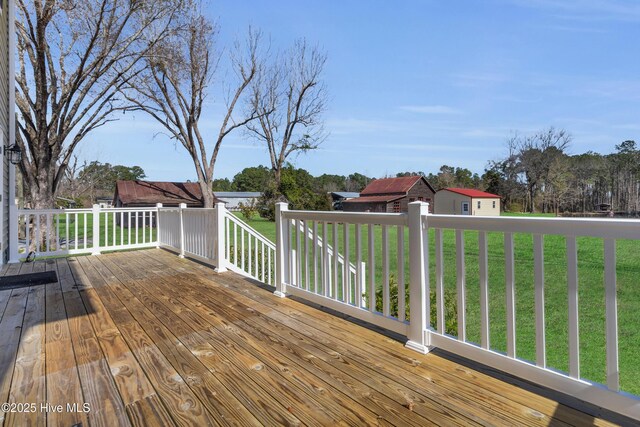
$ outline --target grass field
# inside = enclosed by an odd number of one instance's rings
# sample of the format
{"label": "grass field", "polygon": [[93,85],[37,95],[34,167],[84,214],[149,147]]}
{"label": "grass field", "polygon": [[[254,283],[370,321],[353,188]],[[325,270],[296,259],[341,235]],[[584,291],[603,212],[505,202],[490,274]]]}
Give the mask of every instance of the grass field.
{"label": "grass field", "polygon": [[[578,238],[580,358],[582,378],[602,383],[606,382],[604,271],[602,239]],[[618,305],[620,376],[622,390],[640,395],[640,356],[637,350],[640,341],[640,241],[620,240],[617,245]],[[545,318],[548,367],[564,371],[568,371],[568,314],[565,241],[563,236],[545,236]],[[535,360],[535,320],[534,301],[533,236],[525,234],[515,234],[516,318],[517,329],[516,354],[520,359]],[[492,349],[506,352],[506,311],[503,233],[488,233],[490,315],[490,344]],[[480,342],[480,319],[478,253],[478,235],[474,232],[465,232],[466,263],[466,296],[467,340]],[[455,234],[452,230],[445,230],[443,238],[445,287],[456,291]],[[271,240],[275,240],[275,223],[259,218],[246,221],[259,232]],[[376,283],[382,283],[381,254],[381,228],[376,226],[374,238],[376,244],[375,263]],[[397,271],[396,233],[392,229],[389,238],[391,272]],[[430,258],[431,284],[435,283],[434,253]],[[363,260],[367,259],[367,233],[363,230]],[[353,228],[350,233],[351,260],[355,259]],[[408,279],[408,256],[405,255],[405,271]],[[405,252],[408,246],[408,230],[405,230]],[[339,248],[343,247],[341,230],[339,236]],[[331,243],[333,239],[331,230],[328,236]],[[434,246],[431,232],[431,251]]]}

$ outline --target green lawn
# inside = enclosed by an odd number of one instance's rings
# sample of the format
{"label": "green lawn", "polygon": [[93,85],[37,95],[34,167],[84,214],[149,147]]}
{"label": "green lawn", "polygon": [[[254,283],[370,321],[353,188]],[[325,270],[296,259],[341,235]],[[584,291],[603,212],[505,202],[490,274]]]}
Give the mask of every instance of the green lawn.
{"label": "green lawn", "polygon": [[[579,299],[581,375],[584,379],[605,383],[605,316],[603,250],[603,240],[592,238],[578,238]],[[619,353],[622,390],[640,395],[640,357],[637,352],[640,339],[640,241],[620,240],[617,246]],[[545,311],[547,363],[550,368],[568,371],[568,352],[567,331],[568,315],[565,240],[562,236],[545,236]],[[535,361],[535,331],[533,253],[533,237],[526,234],[515,234],[516,316],[517,332],[516,353],[519,358]],[[488,233],[490,316],[490,343],[492,350],[506,351],[506,314],[503,233]],[[480,321],[478,257],[478,236],[476,232],[465,232],[466,263],[466,298],[467,340],[480,342]],[[456,292],[455,232],[446,229],[443,236],[445,288]],[[382,284],[381,250],[381,227],[376,226],[374,235],[376,284]],[[246,221],[259,232],[270,239],[275,240],[275,223],[259,218]],[[389,230],[390,274],[397,274],[397,236],[394,228]],[[354,226],[350,226],[350,260],[355,260],[355,239]],[[362,228],[363,261],[368,260],[366,228]],[[435,283],[435,256],[432,251],[430,258],[431,284]],[[339,229],[339,249],[343,251],[342,225]],[[405,273],[408,282],[408,256],[405,254]],[[405,253],[408,251],[408,230],[405,230]],[[333,242],[332,226],[328,228],[329,243]],[[434,248],[432,231],[430,249]]]}

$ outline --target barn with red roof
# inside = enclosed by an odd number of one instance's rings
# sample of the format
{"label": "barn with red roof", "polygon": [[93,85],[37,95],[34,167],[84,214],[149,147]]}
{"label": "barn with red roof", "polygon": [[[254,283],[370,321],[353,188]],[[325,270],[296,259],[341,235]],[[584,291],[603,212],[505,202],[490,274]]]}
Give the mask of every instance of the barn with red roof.
{"label": "barn with red roof", "polygon": [[377,179],[373,181],[360,193],[360,197],[346,200],[343,203],[343,210],[354,212],[408,212],[408,203],[416,201],[424,201],[430,204],[429,211],[433,212],[433,199],[435,192],[433,188],[423,176],[409,176],[407,177],[389,178]]}
{"label": "barn with red roof", "polygon": [[435,208],[434,212],[437,214],[462,215],[489,216],[500,216],[500,196],[495,194],[473,189],[459,188],[444,188],[435,194]]}
{"label": "barn with red roof", "polygon": [[133,181],[117,180],[113,205],[116,207],[155,207],[157,203],[161,203],[166,207],[176,207],[183,202],[189,207],[203,207],[203,201],[202,192],[197,182],[168,182],[146,181]]}

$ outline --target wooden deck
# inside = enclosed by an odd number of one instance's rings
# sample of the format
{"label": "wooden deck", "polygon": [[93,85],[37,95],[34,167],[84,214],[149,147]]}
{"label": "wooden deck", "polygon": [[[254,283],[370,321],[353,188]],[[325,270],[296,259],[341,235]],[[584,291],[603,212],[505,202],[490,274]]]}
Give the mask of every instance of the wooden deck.
{"label": "wooden deck", "polygon": [[[1,270],[3,275],[57,270],[60,283],[0,290],[0,402],[15,402],[13,410],[34,408],[34,412],[0,412],[0,424],[9,425],[199,425],[397,425],[408,426],[439,425],[604,425],[627,422],[617,415],[583,405],[570,407],[578,402],[469,363],[438,351],[422,356],[408,350],[396,339],[290,299],[282,299],[233,273],[215,274],[211,269],[162,250],[141,251],[15,264]],[[68,411],[67,404],[78,403],[77,412]],[[81,412],[86,402],[89,412]]]}

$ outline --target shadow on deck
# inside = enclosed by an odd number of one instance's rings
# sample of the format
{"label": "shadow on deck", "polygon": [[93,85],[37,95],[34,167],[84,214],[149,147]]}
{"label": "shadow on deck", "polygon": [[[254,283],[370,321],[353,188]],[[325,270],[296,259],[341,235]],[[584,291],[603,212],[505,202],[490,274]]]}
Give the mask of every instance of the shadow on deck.
{"label": "shadow on deck", "polygon": [[216,274],[210,268],[160,249],[43,261],[4,267],[2,274],[18,274],[49,270],[58,271],[59,283],[0,291],[0,402],[35,404],[35,411],[0,413],[0,425],[19,425],[46,420],[49,424],[118,425],[262,425],[267,424],[348,425],[581,425],[632,424],[624,418],[439,350],[423,356],[404,348],[401,338],[313,305],[273,296],[270,289],[232,273]]}

